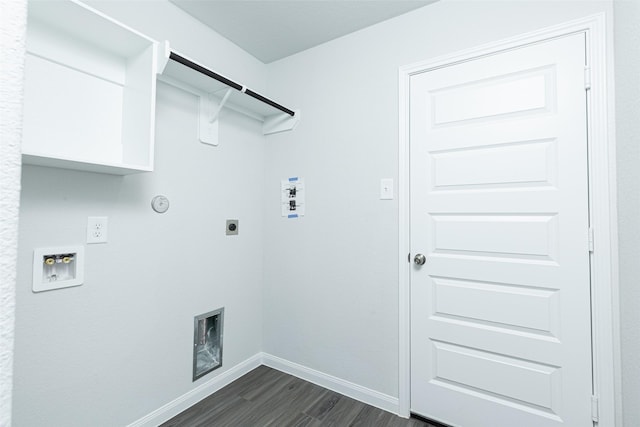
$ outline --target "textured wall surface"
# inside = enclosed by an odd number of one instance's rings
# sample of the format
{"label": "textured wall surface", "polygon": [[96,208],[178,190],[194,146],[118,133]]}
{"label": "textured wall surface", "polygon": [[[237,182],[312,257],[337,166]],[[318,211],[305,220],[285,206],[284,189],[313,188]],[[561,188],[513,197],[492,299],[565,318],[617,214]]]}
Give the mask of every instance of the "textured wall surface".
{"label": "textured wall surface", "polygon": [[640,426],[640,339],[640,0],[615,0],[614,5],[615,77],[616,81],[616,126],[618,189],[618,198],[620,285],[620,332],[622,356],[622,383],[624,418],[624,425],[628,427]]}
{"label": "textured wall surface", "polygon": [[18,221],[18,206],[20,194],[20,142],[22,126],[22,111],[25,31],[26,27],[26,0],[0,0],[0,427],[10,426],[12,421],[12,396],[16,267]]}

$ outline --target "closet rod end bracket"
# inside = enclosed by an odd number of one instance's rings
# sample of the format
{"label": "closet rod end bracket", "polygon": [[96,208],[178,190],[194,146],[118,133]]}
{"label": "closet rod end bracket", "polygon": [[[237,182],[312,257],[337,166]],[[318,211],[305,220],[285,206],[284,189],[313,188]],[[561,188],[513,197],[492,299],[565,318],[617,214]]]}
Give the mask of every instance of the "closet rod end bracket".
{"label": "closet rod end bracket", "polygon": [[169,41],[165,40],[165,41],[158,43],[157,51],[156,55],[156,74],[163,74],[166,66],[170,58],[171,51]]}

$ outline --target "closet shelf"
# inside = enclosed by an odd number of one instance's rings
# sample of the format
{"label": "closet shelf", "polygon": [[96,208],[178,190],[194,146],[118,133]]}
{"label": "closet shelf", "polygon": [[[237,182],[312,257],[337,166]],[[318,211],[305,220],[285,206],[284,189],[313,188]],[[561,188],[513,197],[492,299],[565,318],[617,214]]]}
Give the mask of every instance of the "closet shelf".
{"label": "closet shelf", "polygon": [[59,1],[37,1],[29,3],[27,30],[24,107],[24,126],[22,142],[23,163],[28,164],[122,175],[153,170],[157,49],[155,41],[100,12],[76,0]]}
{"label": "closet shelf", "polygon": [[[295,129],[300,117],[300,111],[291,109],[250,89],[171,49],[168,40],[160,48],[158,69],[163,71],[157,76],[160,80],[200,96],[201,100],[201,125],[200,134],[202,142],[217,145],[217,129],[202,129],[203,121],[210,126],[217,126],[217,116],[222,106],[227,107],[263,122],[263,133],[266,135]],[[211,142],[204,139],[216,140]]]}

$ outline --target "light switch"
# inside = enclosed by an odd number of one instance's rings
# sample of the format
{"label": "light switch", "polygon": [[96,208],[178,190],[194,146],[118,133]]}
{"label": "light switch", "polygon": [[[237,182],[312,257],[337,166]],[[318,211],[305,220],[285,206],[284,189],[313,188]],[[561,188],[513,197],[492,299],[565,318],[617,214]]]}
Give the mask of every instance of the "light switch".
{"label": "light switch", "polygon": [[393,179],[381,179],[380,184],[380,199],[383,200],[392,200],[393,198]]}

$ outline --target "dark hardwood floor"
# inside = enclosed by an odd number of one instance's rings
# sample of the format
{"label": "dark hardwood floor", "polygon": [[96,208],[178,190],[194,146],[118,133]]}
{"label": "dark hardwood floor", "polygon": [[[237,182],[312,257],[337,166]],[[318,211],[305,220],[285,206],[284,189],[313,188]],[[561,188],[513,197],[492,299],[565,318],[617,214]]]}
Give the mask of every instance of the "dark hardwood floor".
{"label": "dark hardwood floor", "polygon": [[390,413],[368,405],[300,379],[265,366],[261,366],[198,403],[165,423],[160,427],[186,426],[191,427],[206,426],[261,427],[271,426],[276,427],[360,426],[365,427],[434,427],[430,424],[414,419],[404,419]]}

